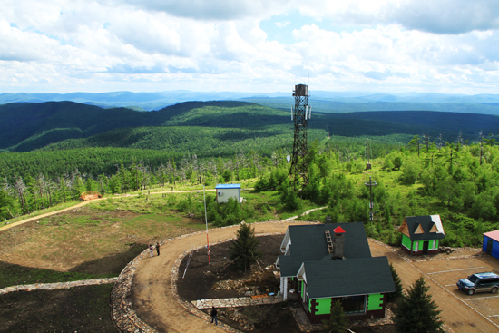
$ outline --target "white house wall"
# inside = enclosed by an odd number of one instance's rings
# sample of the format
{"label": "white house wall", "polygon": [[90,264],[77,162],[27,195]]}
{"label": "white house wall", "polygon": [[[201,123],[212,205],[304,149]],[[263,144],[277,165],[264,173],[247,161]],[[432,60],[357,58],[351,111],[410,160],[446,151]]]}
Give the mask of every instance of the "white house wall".
{"label": "white house wall", "polygon": [[[228,202],[229,200],[229,198],[234,198],[238,203],[240,199],[240,189],[217,189],[217,198],[218,202]],[[219,195],[220,191],[222,194],[223,195]]]}

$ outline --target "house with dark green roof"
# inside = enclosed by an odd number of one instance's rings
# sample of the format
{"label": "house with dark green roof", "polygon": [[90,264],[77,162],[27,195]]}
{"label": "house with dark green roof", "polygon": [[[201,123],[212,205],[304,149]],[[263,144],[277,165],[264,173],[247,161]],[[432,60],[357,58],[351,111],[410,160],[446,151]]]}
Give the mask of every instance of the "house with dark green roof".
{"label": "house with dark green roof", "polygon": [[412,255],[434,254],[439,252],[439,241],[445,238],[445,234],[441,220],[439,215],[429,215],[425,216],[406,217],[399,230],[403,235],[402,238],[402,244],[401,246],[403,250]]}
{"label": "house with dark green roof", "polygon": [[305,310],[311,322],[319,322],[323,319],[329,318],[334,300],[339,300],[348,316],[355,318],[381,318],[385,317],[386,301],[386,294],[395,291],[395,287],[386,257],[372,257],[367,240],[367,236],[362,222],[354,223],[334,223],[311,225],[298,225],[289,227],[283,239],[280,249],[283,254],[278,257],[276,265],[280,272],[280,292],[284,300],[297,298]]}

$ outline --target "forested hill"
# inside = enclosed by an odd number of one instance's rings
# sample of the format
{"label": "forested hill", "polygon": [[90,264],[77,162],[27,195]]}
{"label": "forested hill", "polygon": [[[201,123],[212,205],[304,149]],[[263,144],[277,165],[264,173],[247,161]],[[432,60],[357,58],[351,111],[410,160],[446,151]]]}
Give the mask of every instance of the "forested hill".
{"label": "forested hill", "polygon": [[[288,109],[274,109],[266,106],[241,102],[220,101],[216,102],[191,102],[176,104],[154,112],[138,112],[123,108],[103,109],[97,106],[69,102],[21,103],[0,105],[0,150],[16,152],[26,152],[38,149],[53,150],[74,149],[92,147],[108,147],[165,150],[179,152],[190,152],[219,155],[235,151],[263,150],[267,151],[290,145],[293,140],[293,131]],[[404,138],[396,141],[408,142],[407,137],[427,133],[433,138],[441,134],[444,141],[453,142],[461,130],[465,140],[476,141],[481,130],[485,135],[499,132],[499,117],[494,115],[419,111],[392,111],[388,112],[366,112],[331,114],[314,113],[309,121],[309,138],[326,139],[327,135],[348,137],[383,136],[392,135],[388,141],[394,141],[393,136],[401,134]]]}
{"label": "forested hill", "polygon": [[[399,128],[405,125],[412,127],[415,134],[421,134],[425,132],[454,134],[458,131],[462,131],[464,137],[472,140],[476,139],[478,132],[483,131],[485,135],[499,132],[499,116],[483,114],[456,113],[423,111],[402,111],[398,112],[390,111],[380,111],[376,112],[365,112],[345,113],[327,114],[327,118],[331,124],[337,121],[343,122],[348,119],[359,121],[367,121],[366,126],[369,126],[369,122],[391,124],[391,127],[399,123]],[[416,128],[420,130],[418,133],[414,131]],[[452,141],[452,138],[447,138],[448,141]],[[343,131],[339,127],[337,131]]]}
{"label": "forested hill", "polygon": [[26,103],[16,103],[0,105],[0,150],[19,151],[29,151],[43,147],[48,144],[76,138],[86,138],[96,134],[102,133],[117,129],[137,127],[166,125],[171,120],[194,109],[210,106],[225,108],[256,105],[240,102],[223,102],[190,102],[173,105],[156,112],[138,112],[125,108],[104,109],[97,106],[68,102]]}

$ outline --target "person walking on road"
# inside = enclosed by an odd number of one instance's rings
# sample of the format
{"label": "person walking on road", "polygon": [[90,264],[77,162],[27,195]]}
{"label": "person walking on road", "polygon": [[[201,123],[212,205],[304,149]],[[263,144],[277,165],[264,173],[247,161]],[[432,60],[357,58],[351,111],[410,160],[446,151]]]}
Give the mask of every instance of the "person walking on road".
{"label": "person walking on road", "polygon": [[217,316],[217,309],[213,306],[211,310],[210,317],[211,315],[211,322],[212,324],[214,319],[215,321],[215,325],[218,325]]}
{"label": "person walking on road", "polygon": [[157,242],[156,247],[157,254],[159,257],[160,253],[160,247],[161,247],[159,243],[160,242]]}
{"label": "person walking on road", "polygon": [[150,256],[153,257],[153,249],[152,245],[149,245]]}

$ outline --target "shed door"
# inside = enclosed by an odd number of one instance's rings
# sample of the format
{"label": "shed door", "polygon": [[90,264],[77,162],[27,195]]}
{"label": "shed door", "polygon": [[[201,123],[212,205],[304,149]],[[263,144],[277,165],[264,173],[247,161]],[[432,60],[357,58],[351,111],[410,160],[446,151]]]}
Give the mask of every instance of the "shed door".
{"label": "shed door", "polygon": [[424,241],[423,244],[423,253],[426,254],[428,253],[429,243],[429,241]]}
{"label": "shed door", "polygon": [[487,239],[486,253],[490,255],[492,254],[493,242],[493,240],[491,239]]}

